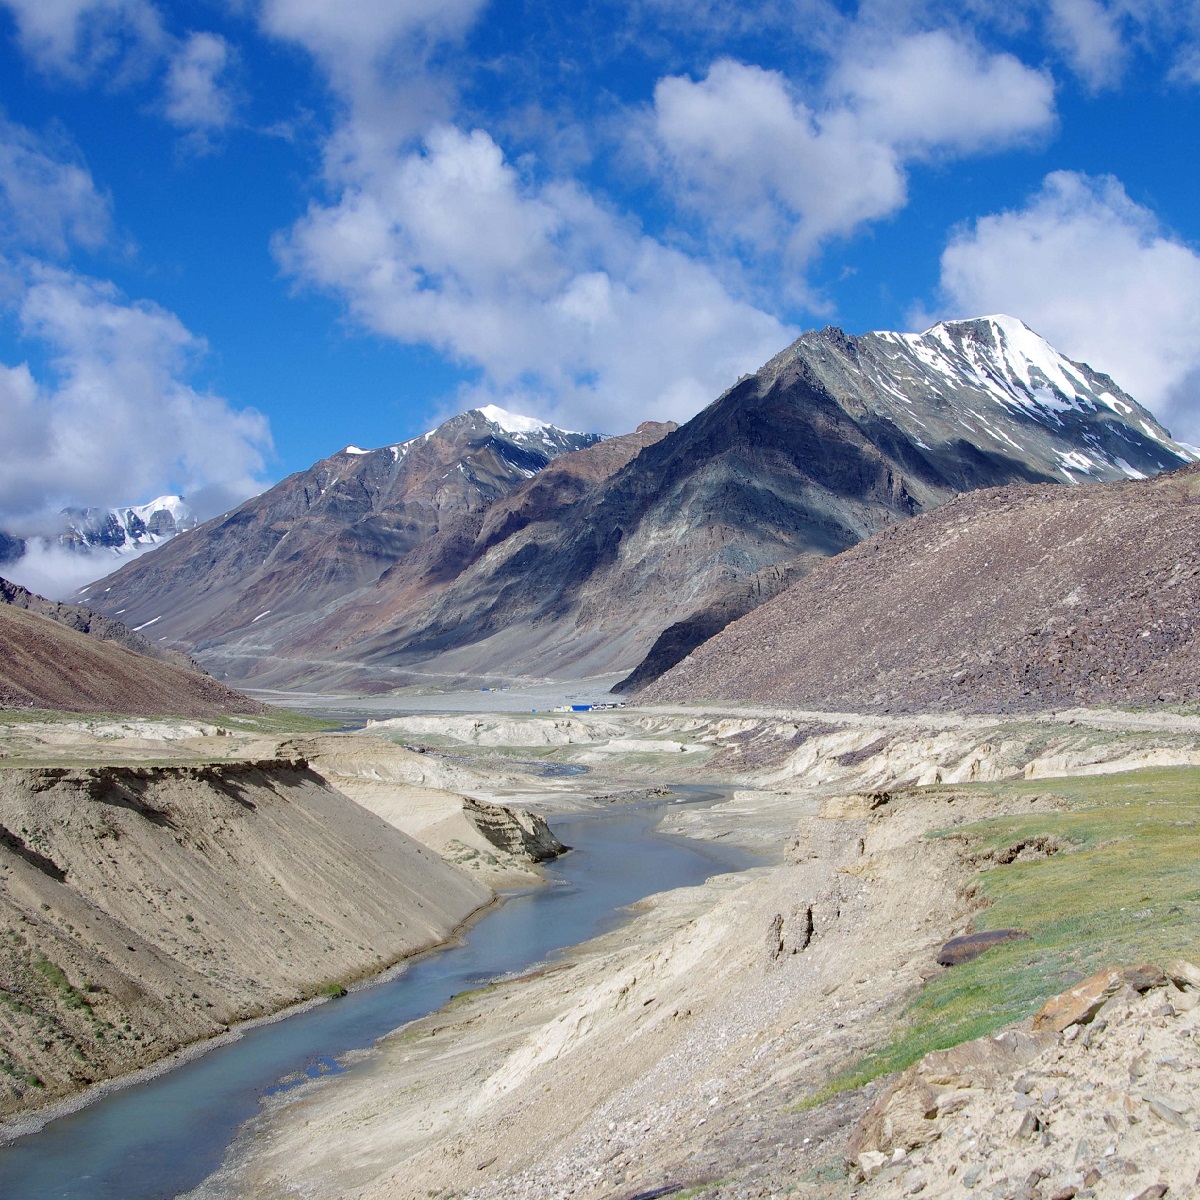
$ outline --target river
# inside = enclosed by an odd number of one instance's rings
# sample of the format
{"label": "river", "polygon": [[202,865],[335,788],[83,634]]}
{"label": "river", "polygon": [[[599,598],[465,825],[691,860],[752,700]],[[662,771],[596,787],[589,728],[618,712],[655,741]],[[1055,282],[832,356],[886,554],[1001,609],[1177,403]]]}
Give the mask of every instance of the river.
{"label": "river", "polygon": [[[571,816],[551,823],[558,838],[575,849],[547,867],[548,884],[513,895],[471,927],[462,942],[419,957],[400,973],[347,996],[245,1032],[243,1036],[153,1080],[118,1091],[6,1147],[0,1147],[0,1196],[7,1200],[157,1200],[189,1191],[218,1168],[239,1127],[257,1113],[262,1097],[303,1078],[344,1070],[338,1059],[349,1051],[369,1047],[381,1036],[442,1006],[455,994],[503,975],[521,971],[612,926],[623,918],[620,909],[654,892],[699,883],[713,874],[746,868],[759,861],[752,853],[724,843],[705,843],[664,835],[656,829],[663,803]],[[724,797],[718,789],[676,788],[688,804],[710,804]]]}

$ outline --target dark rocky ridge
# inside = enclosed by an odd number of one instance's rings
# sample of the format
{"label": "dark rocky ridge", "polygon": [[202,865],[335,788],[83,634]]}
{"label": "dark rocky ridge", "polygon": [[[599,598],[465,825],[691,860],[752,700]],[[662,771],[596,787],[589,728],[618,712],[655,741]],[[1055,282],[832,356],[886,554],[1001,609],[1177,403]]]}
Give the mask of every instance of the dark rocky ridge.
{"label": "dark rocky ridge", "polygon": [[225,515],[179,535],[150,555],[143,556],[81,594],[108,611],[125,610],[137,625],[157,618],[159,634],[188,647],[212,647],[245,635],[257,621],[271,617],[268,627],[318,619],[359,589],[374,583],[390,566],[455,519],[480,513],[559,455],[598,442],[596,435],[567,433],[553,428],[515,434],[474,410],[451,419],[431,433],[404,444],[364,452],[350,447],[289,478]]}
{"label": "dark rocky ridge", "polygon": [[[581,675],[644,662],[638,677],[656,675],[730,620],[769,599],[817,564],[887,525],[936,506],[962,491],[1008,482],[1123,478],[1130,471],[1150,474],[1188,460],[1159,425],[1106,377],[1064,360],[1018,322],[998,318],[943,327],[944,335],[908,339],[882,333],[852,339],[836,328],[805,336],[677,431],[643,450],[630,464],[582,498],[564,521],[535,526],[498,547],[401,628],[351,641],[346,647],[381,671],[406,665],[549,675]],[[1049,376],[1023,358],[1026,349],[1045,363]]]}
{"label": "dark rocky ridge", "polygon": [[769,603],[736,622],[638,695],[643,702],[671,702],[716,699],[838,710],[1028,711],[1073,705],[1195,703],[1200,697],[1200,466],[1193,465],[1151,480],[1073,488],[1016,486],[964,495],[934,512],[885,531],[824,564]]}
{"label": "dark rocky ridge", "polygon": [[0,530],[0,566],[17,561],[25,553],[26,545],[25,540],[13,536]]}

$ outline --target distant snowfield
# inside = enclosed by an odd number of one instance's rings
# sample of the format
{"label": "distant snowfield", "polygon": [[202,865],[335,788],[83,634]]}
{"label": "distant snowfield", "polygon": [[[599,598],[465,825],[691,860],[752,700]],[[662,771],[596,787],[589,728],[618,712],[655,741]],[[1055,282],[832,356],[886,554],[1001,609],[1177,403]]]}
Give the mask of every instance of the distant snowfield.
{"label": "distant snowfield", "polygon": [[[125,532],[126,540],[120,547],[94,545],[89,548],[65,546],[50,538],[28,538],[24,555],[18,561],[0,566],[0,575],[50,599],[64,601],[77,600],[76,592],[82,587],[110,574],[124,564],[169,540],[174,535],[149,532],[154,515],[164,511],[170,514],[180,531],[198,524],[197,515],[180,495],[163,495],[141,505],[123,506],[98,511],[98,515],[111,515]],[[77,523],[70,525],[77,534],[83,532]]]}

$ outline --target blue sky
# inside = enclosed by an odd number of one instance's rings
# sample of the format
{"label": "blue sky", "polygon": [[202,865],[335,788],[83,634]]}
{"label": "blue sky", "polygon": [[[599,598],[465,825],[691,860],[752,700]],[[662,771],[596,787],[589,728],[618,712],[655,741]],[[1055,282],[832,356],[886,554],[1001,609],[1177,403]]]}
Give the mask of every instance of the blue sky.
{"label": "blue sky", "polygon": [[1195,204],[1200,103],[1200,6],[1136,0],[827,3],[822,0],[634,0],[563,5],[537,0],[195,0],[0,0],[0,528],[43,529],[62,505],[132,503],[183,490],[208,516],[348,443],[373,447],[411,437],[453,412],[490,402],[576,428],[622,433],[646,418],[684,419],[811,326],[918,329],[941,317],[1013,312],[1070,355],[1107,371],[1184,437],[1200,438],[1200,215]]}

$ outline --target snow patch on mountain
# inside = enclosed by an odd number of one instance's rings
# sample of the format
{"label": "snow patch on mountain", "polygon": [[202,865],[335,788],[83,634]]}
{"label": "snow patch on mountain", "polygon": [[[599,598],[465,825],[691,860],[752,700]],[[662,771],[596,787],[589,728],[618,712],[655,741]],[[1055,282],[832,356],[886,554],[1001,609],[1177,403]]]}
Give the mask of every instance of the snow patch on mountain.
{"label": "snow patch on mountain", "polygon": [[554,427],[539,419],[512,413],[495,405],[490,404],[475,410],[489,422],[498,426],[507,433],[535,433]]}

